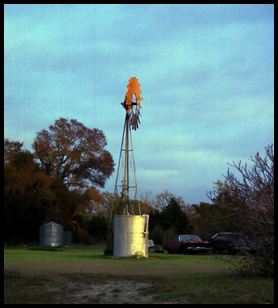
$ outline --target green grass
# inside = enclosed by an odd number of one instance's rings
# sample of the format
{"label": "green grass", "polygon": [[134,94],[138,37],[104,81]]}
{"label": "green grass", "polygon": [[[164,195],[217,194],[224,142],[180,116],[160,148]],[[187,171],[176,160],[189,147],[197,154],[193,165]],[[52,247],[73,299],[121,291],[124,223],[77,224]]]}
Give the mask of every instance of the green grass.
{"label": "green grass", "polygon": [[4,260],[7,261],[52,261],[50,260],[57,261],[80,261],[80,259],[87,259],[89,260],[93,258],[102,259],[103,257],[102,246],[78,246],[74,247],[71,247],[51,249],[47,249],[36,247],[25,248],[19,247],[10,247],[4,249]]}
{"label": "green grass", "polygon": [[[223,257],[212,255],[200,255],[152,254],[146,259],[108,257],[103,255],[103,246],[76,246],[65,248],[59,251],[36,250],[16,247],[5,248],[4,253],[5,269],[10,280],[6,288],[7,302],[12,303],[16,288],[11,288],[12,282],[25,280],[25,288],[18,286],[20,292],[27,292],[28,284],[25,275],[38,275],[42,273],[48,273],[54,275],[67,275],[76,281],[76,279],[85,280],[99,279],[103,281],[108,280],[127,280],[148,282],[150,286],[142,291],[143,296],[152,294],[155,301],[160,302],[190,303],[199,304],[253,304],[274,303],[273,280],[268,278],[248,277],[242,277],[230,270],[228,258],[240,258],[236,256],[229,256]],[[40,296],[45,296],[43,289],[40,289]]]}
{"label": "green grass", "polygon": [[[273,298],[274,294],[273,287],[273,281],[269,280],[270,279],[240,277],[234,274],[228,273],[200,273],[197,272],[185,274],[183,278],[178,277],[167,280],[169,281],[160,282],[158,286],[160,291],[155,298],[158,300],[176,300],[180,303],[184,303],[184,298],[186,303],[199,304],[254,304],[273,303]],[[152,292],[153,290],[148,290]]]}
{"label": "green grass", "polygon": [[162,264],[175,265],[181,264],[182,265],[188,264],[191,266],[203,264],[206,265],[212,264],[216,267],[226,268],[225,262],[218,257],[211,255],[184,255],[161,253],[162,254],[151,253],[148,258],[137,259],[133,257],[127,258],[116,258],[103,255],[104,247],[102,246],[75,246],[73,247],[68,247],[60,249],[46,249],[37,247],[23,248],[19,247],[5,248],[4,253],[4,259],[6,262],[15,261],[32,261],[36,262],[47,261],[70,261],[74,262],[85,261],[93,261],[110,264],[140,264],[144,263],[144,265],[149,266]]}
{"label": "green grass", "polygon": [[[103,255],[104,248],[102,245],[94,246],[76,246],[61,248],[46,248],[34,247],[27,248],[17,247],[8,247],[4,249],[4,261],[22,261],[26,260],[31,261],[49,261],[53,260],[58,261],[71,261],[90,260],[94,259],[99,261],[110,260],[120,262],[130,262],[139,263],[137,259],[132,257],[128,258],[117,258]],[[213,263],[218,266],[220,258],[214,255],[185,255],[161,253],[151,253],[148,258],[141,258],[139,261],[147,263],[160,263],[172,261],[176,264],[184,264],[186,260],[191,263],[201,264]]]}

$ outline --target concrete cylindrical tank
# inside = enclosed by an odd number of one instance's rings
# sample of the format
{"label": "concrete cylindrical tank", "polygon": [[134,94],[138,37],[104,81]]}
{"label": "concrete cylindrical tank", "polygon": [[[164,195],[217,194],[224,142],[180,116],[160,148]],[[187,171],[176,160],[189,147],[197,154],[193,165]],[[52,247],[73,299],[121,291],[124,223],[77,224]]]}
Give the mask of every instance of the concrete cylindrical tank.
{"label": "concrete cylindrical tank", "polygon": [[113,252],[113,256],[119,257],[140,256],[144,257],[148,257],[148,225],[149,215],[114,215],[114,231]]}
{"label": "concrete cylindrical tank", "polygon": [[63,246],[63,226],[60,225],[54,222],[50,222],[45,224],[40,227],[40,246],[51,247],[56,247]]}

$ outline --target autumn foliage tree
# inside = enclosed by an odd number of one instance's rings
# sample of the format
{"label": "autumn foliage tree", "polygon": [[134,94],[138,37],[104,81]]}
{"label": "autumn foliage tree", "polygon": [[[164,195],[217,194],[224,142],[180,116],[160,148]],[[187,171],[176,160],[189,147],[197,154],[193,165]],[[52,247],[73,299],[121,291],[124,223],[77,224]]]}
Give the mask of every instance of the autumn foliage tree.
{"label": "autumn foliage tree", "polygon": [[105,149],[106,141],[103,132],[97,129],[89,129],[76,120],[61,119],[49,126],[49,130],[40,131],[33,143],[34,153],[23,149],[23,142],[5,140],[4,158],[5,230],[5,240],[15,242],[26,241],[37,241],[39,227],[42,223],[52,220],[63,225],[65,229],[70,229],[81,239],[89,235],[80,223],[86,215],[86,210],[91,206],[102,202],[101,194],[96,187],[103,187],[107,179],[113,171],[114,163],[111,154]]}
{"label": "autumn foliage tree", "polygon": [[27,239],[31,241],[37,240],[37,233],[33,230],[38,230],[40,225],[45,219],[48,210],[54,199],[54,194],[51,188],[52,180],[45,172],[41,171],[35,162],[32,153],[22,149],[23,144],[16,141],[9,141],[7,138],[4,143],[4,220],[5,240],[13,242],[19,242]]}
{"label": "autumn foliage tree", "polygon": [[107,144],[105,136],[101,130],[95,128],[91,129],[74,119],[68,120],[60,117],[53,125],[50,125],[48,130],[43,130],[37,133],[37,137],[33,143],[34,154],[40,165],[45,171],[49,175],[55,176],[63,181],[68,188],[85,188],[94,185],[103,187],[106,181],[112,173],[114,169],[114,162],[110,153],[104,148]]}

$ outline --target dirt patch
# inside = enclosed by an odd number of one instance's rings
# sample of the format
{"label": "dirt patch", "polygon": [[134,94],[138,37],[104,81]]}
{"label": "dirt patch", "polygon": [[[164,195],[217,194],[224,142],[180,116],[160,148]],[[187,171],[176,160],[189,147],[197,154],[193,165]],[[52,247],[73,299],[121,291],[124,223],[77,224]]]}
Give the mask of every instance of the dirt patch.
{"label": "dirt patch", "polygon": [[4,286],[5,294],[5,304],[93,304],[151,304],[156,303],[153,296],[144,291],[151,287],[151,282],[142,281],[115,279],[107,277],[100,277],[93,275],[83,275],[77,274],[40,277],[42,276],[26,277],[21,275],[17,272],[10,272],[5,272],[5,282]]}
{"label": "dirt patch", "polygon": [[57,282],[60,284],[47,289],[48,291],[57,293],[57,288],[61,291],[56,294],[57,303],[61,304],[65,303],[86,304],[145,304],[153,302],[152,296],[143,296],[142,291],[150,286],[148,283],[125,280],[99,281],[94,281],[93,278],[88,282],[88,278],[83,281],[74,281],[70,278],[63,277],[63,279],[60,278]]}

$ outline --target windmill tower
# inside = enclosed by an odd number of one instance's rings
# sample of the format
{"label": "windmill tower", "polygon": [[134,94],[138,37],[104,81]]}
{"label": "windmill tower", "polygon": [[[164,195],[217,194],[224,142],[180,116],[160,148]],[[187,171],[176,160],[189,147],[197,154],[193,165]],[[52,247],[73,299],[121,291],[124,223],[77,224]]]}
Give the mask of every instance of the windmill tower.
{"label": "windmill tower", "polygon": [[113,246],[113,255],[119,257],[124,257],[136,255],[146,257],[148,256],[148,222],[149,216],[141,213],[140,203],[137,198],[138,189],[138,185],[136,177],[136,172],[134,154],[134,150],[132,140],[132,130],[138,129],[140,121],[140,102],[142,101],[140,85],[136,77],[131,77],[127,86],[128,89],[126,93],[124,102],[122,104],[125,110],[125,118],[122,136],[120,153],[117,171],[115,186],[114,195],[119,201],[117,208],[118,213],[114,215]]}

